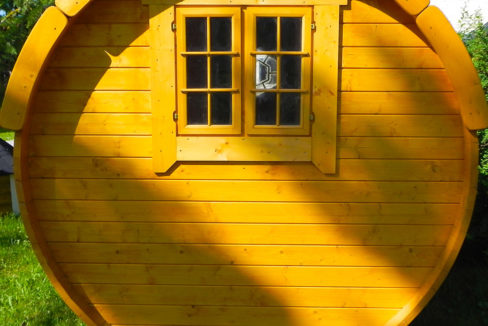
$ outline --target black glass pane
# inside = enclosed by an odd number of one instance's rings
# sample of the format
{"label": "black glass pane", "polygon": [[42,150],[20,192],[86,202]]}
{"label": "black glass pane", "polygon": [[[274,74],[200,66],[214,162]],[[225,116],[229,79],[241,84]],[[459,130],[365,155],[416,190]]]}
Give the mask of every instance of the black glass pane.
{"label": "black glass pane", "polygon": [[256,89],[276,89],[277,79],[277,60],[276,56],[270,55],[256,55]]}
{"label": "black glass pane", "polygon": [[196,93],[187,93],[187,125],[208,125],[208,112],[207,107],[208,103],[207,98],[207,93],[194,92]]}
{"label": "black glass pane", "polygon": [[256,51],[273,51],[277,50],[277,17],[256,17]]}
{"label": "black glass pane", "polygon": [[276,93],[256,93],[256,125],[276,125]]}
{"label": "black glass pane", "polygon": [[281,88],[286,89],[300,89],[301,85],[301,56],[283,55],[281,59],[281,67],[280,71],[281,77]]}
{"label": "black glass pane", "polygon": [[206,18],[202,18],[198,17],[199,18],[186,18],[186,47],[187,51],[207,51],[207,22]]}
{"label": "black glass pane", "polygon": [[300,125],[300,105],[301,93],[280,93],[280,125]]}
{"label": "black glass pane", "polygon": [[232,60],[231,56],[221,55],[211,56],[211,88],[232,88]]}
{"label": "black glass pane", "polygon": [[187,88],[207,88],[207,57],[198,55],[187,56]]}
{"label": "black glass pane", "polygon": [[280,19],[281,23],[281,51],[302,51],[302,18],[283,17]]}
{"label": "black glass pane", "polygon": [[210,18],[211,38],[211,51],[231,51],[231,38],[232,32],[231,17],[219,17],[217,18]]}
{"label": "black glass pane", "polygon": [[229,92],[219,92],[217,93],[211,93],[211,125],[232,125],[232,94]]}

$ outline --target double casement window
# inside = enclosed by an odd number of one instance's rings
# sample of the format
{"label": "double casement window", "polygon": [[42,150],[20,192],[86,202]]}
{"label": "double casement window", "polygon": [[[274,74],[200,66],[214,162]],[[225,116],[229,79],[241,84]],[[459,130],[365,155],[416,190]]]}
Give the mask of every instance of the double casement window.
{"label": "double casement window", "polygon": [[158,4],[158,0],[146,0],[150,6],[150,30],[152,61],[153,158],[156,172],[165,172],[177,161],[303,162],[311,161],[324,173],[335,173],[336,142],[339,18],[339,6],[344,0],[306,0],[306,6],[250,6],[231,1],[225,6],[195,6],[195,0],[184,0],[173,6]]}
{"label": "double casement window", "polygon": [[[292,9],[285,8],[253,7],[244,9],[234,8],[177,8],[177,65],[178,133],[182,135],[216,134],[283,135],[309,135],[310,102],[311,20],[311,7]],[[245,40],[243,48],[241,40]]]}

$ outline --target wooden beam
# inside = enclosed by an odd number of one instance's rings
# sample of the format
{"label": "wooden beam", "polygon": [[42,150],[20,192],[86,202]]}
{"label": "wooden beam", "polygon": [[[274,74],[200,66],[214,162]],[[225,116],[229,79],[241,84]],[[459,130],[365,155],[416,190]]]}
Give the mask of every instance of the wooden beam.
{"label": "wooden beam", "polygon": [[417,17],[416,22],[420,30],[425,36],[440,57],[444,64],[460,103],[461,113],[464,123],[468,129],[473,130],[483,129],[488,127],[488,107],[478,74],[472,62],[471,58],[462,41],[441,11],[436,7],[431,6],[425,10]]}
{"label": "wooden beam", "polygon": [[46,59],[68,24],[68,19],[57,7],[49,7],[43,14],[33,29],[22,49],[13,70],[7,87],[5,96],[0,113],[0,126],[8,129],[19,130],[23,127],[24,121],[36,83],[45,65]]}

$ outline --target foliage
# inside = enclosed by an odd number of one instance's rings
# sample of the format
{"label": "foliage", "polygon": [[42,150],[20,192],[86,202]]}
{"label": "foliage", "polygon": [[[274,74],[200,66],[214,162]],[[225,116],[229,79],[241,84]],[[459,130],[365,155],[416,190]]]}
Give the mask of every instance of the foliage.
{"label": "foliage", "polygon": [[13,214],[6,214],[0,217],[0,289],[0,325],[55,325],[78,326],[84,325],[58,296],[45,275],[34,254],[24,229],[21,219]]}
{"label": "foliage", "polygon": [[[483,25],[483,17],[481,11],[476,11],[473,13],[469,13],[464,7],[460,21],[461,28],[459,32],[472,58],[474,65],[478,71],[485,94],[488,102],[488,25]],[[488,130],[479,131],[480,145],[480,180],[483,192],[488,194]]]}
{"label": "foliage", "polygon": [[54,3],[54,0],[0,0],[0,90],[0,101],[2,100],[9,77],[17,57],[30,31],[46,7]]}

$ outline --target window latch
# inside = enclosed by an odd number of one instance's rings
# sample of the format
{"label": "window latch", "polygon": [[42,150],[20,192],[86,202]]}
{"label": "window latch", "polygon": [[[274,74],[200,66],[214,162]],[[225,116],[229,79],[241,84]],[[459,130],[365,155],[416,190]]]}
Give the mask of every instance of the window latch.
{"label": "window latch", "polygon": [[314,23],[311,24],[311,29],[314,30],[316,30],[316,24]]}
{"label": "window latch", "polygon": [[172,31],[176,31],[176,29],[177,27],[175,22],[172,22],[171,25],[171,29]]}
{"label": "window latch", "polygon": [[178,114],[175,110],[173,113],[173,117],[174,121],[177,121],[178,119]]}
{"label": "window latch", "polygon": [[309,117],[310,121],[315,121],[315,115],[312,111],[312,113],[310,113]]}

